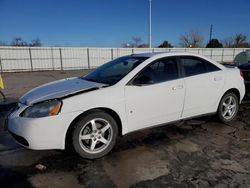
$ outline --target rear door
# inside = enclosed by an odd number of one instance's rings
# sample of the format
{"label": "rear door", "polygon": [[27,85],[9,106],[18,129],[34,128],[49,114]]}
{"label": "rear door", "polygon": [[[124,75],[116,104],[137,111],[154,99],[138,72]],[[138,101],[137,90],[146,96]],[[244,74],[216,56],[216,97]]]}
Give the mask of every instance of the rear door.
{"label": "rear door", "polygon": [[192,56],[182,56],[180,58],[181,64],[184,70],[184,77],[186,88],[184,107],[182,117],[185,118],[208,113],[217,111],[217,103],[221,94],[223,88],[224,82],[224,72],[218,67],[210,62],[200,58]]}
{"label": "rear door", "polygon": [[164,59],[156,60],[149,65],[135,76],[130,83],[125,86],[126,110],[129,127],[130,131],[145,128],[151,126],[168,122],[176,120],[180,118],[183,107],[184,95],[185,92],[184,81],[183,79],[179,77],[179,73],[176,58],[166,58]]}

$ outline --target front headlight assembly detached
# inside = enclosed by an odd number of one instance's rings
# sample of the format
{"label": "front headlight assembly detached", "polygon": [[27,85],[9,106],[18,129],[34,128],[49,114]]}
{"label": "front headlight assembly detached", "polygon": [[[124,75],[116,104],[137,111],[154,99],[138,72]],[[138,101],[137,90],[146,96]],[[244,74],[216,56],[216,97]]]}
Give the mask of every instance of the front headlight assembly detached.
{"label": "front headlight assembly detached", "polygon": [[54,116],[58,114],[60,112],[62,104],[62,102],[57,100],[50,100],[52,101],[47,101],[40,103],[35,104],[29,107],[23,111],[20,115],[21,117],[34,118],[38,118],[50,116]]}

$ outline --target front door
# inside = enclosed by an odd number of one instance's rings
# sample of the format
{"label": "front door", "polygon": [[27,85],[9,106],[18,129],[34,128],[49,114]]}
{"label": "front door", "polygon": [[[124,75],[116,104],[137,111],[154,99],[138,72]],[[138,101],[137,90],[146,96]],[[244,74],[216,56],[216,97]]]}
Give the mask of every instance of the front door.
{"label": "front door", "polygon": [[129,126],[128,127],[129,131],[132,131],[177,120],[180,119],[183,108],[185,89],[183,78],[179,78],[177,62],[176,62],[175,58],[166,58],[164,59],[156,60],[141,71],[130,83],[125,86],[126,112]]}

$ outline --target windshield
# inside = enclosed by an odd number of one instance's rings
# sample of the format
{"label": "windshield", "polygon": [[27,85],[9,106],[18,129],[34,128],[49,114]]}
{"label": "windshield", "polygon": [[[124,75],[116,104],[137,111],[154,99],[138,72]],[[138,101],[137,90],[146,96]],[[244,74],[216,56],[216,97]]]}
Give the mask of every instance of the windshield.
{"label": "windshield", "polygon": [[119,81],[131,71],[141,63],[147,59],[149,57],[142,57],[124,56],[126,57],[121,57],[107,63],[101,66],[89,74],[83,77],[82,78],[82,79],[95,82],[102,83],[110,85],[116,84]]}

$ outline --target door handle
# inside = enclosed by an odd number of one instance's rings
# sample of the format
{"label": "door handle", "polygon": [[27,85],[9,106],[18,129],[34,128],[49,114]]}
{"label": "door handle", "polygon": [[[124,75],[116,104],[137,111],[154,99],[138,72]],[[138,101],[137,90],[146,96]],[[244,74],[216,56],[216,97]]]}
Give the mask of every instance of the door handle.
{"label": "door handle", "polygon": [[183,89],[184,86],[183,85],[180,85],[172,87],[172,90]]}

